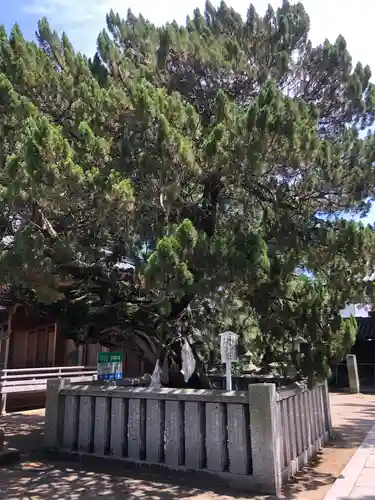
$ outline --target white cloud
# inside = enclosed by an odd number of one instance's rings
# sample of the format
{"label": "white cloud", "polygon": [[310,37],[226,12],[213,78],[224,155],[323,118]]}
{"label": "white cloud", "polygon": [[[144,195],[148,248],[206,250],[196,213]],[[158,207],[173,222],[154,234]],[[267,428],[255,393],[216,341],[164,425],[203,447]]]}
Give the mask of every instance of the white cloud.
{"label": "white cloud", "polygon": [[91,53],[95,48],[96,37],[101,29],[105,27],[105,15],[112,9],[125,18],[128,7],[137,15],[141,12],[146,17],[156,24],[162,24],[167,21],[175,18],[179,22],[184,22],[186,15],[192,12],[196,2],[187,1],[183,8],[179,3],[172,0],[162,0],[163,8],[159,8],[161,3],[154,0],[130,0],[126,2],[121,0],[34,0],[25,7],[25,11],[34,15],[46,16],[54,29],[66,31],[74,46],[85,52]]}
{"label": "white cloud", "polygon": [[[73,43],[80,50],[91,53],[95,48],[95,41],[98,33],[105,25],[105,16],[111,8],[124,17],[129,7],[136,15],[140,12],[156,24],[161,24],[166,21],[175,19],[179,22],[184,22],[187,15],[192,13],[195,7],[204,8],[205,0],[186,0],[182,2],[173,0],[44,0],[30,0],[25,10],[30,13],[40,16],[47,16],[52,26],[59,31],[65,30]],[[304,0],[303,3],[311,18],[311,36],[314,43],[318,43],[327,38],[333,41],[341,32],[347,40],[349,49],[355,62],[359,59],[364,63],[369,63],[375,74],[375,53],[372,49],[371,37],[373,22],[375,15],[375,0],[358,0],[354,3],[347,0]],[[227,0],[227,4],[231,6],[245,16],[251,0]],[[261,13],[265,12],[269,0],[253,0],[256,9]],[[270,0],[271,4],[275,7],[281,5],[281,0]],[[213,0],[212,3],[218,5],[221,0]]]}
{"label": "white cloud", "polygon": [[34,0],[24,8],[28,13],[42,17],[46,15],[52,27],[58,31],[66,31],[74,46],[77,49],[90,54],[95,50],[96,38],[99,32],[105,25],[105,16],[111,8],[119,12],[123,12],[123,2],[119,0],[97,0],[93,3],[92,0]]}

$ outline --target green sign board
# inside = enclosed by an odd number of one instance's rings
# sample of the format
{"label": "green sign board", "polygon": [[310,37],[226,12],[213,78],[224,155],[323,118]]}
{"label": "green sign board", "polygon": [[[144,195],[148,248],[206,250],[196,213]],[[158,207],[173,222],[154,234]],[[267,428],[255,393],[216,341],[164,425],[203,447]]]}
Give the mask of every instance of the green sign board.
{"label": "green sign board", "polygon": [[118,380],[123,378],[123,352],[99,352],[97,362],[98,380]]}

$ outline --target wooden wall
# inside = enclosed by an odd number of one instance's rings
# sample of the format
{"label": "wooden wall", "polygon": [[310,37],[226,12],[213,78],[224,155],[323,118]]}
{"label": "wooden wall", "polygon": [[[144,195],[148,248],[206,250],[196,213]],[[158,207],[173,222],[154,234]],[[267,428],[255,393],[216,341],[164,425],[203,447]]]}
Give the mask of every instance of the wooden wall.
{"label": "wooden wall", "polygon": [[[32,309],[21,306],[17,308],[12,318],[11,333],[9,344],[8,368],[33,368],[53,366],[71,366],[75,365],[96,366],[98,352],[110,350],[99,344],[90,344],[79,346],[72,340],[66,338],[60,333],[58,325],[52,317],[37,315]],[[127,345],[122,349],[112,349],[117,351],[121,350],[124,354],[123,372],[125,377],[136,377],[148,373],[152,373],[153,367],[143,359],[139,353],[133,350],[131,346]],[[4,344],[0,351],[0,369],[6,350]]]}
{"label": "wooden wall", "polygon": [[6,337],[8,333],[8,319],[0,324],[0,334],[3,339],[4,337],[4,340],[0,341],[0,369],[4,368],[6,355],[7,347],[7,341]]}
{"label": "wooden wall", "polygon": [[55,366],[56,327],[55,323],[28,330],[13,330],[10,339],[8,368],[30,368]]}

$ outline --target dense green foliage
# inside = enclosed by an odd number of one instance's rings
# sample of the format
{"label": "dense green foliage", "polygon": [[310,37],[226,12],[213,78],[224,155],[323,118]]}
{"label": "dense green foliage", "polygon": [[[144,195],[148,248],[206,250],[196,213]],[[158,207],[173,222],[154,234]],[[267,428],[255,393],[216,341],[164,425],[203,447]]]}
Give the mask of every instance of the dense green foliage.
{"label": "dense green foliage", "polygon": [[[341,319],[338,312],[347,302],[364,299],[363,277],[374,269],[374,230],[336,217],[345,210],[364,214],[374,193],[375,137],[361,133],[375,121],[375,91],[369,66],[353,65],[343,37],[314,47],[309,40],[309,18],[302,5],[286,2],[275,12],[270,6],[262,18],[250,5],[246,21],[223,2],[217,10],[208,1],[204,14],[196,10],[184,27],[173,22],[159,28],[129,12],[125,21],[111,11],[107,17],[107,29],[98,35],[98,51],[92,60],[76,52],[65,35],[59,37],[44,18],[38,25],[37,42],[25,41],[17,25],[9,35],[0,29],[0,230],[2,238],[0,264],[5,281],[32,291],[40,303],[45,303],[60,316],[68,332],[83,340],[99,340],[113,346],[129,340],[153,363],[162,349],[179,335],[187,335],[201,361],[215,361],[218,334],[226,327],[240,333],[242,352],[251,349],[256,360],[284,359],[294,338],[302,335],[312,348],[296,362],[309,376],[326,374],[329,360],[342,356],[354,340],[356,321]],[[301,277],[300,269],[309,270],[313,278]]]}

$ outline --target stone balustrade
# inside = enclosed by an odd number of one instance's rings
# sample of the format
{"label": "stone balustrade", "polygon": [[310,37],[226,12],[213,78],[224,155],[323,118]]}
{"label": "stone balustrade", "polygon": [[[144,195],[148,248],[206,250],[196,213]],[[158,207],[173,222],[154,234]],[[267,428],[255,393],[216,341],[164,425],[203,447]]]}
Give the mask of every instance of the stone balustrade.
{"label": "stone balustrade", "polygon": [[266,493],[278,494],[283,483],[322,446],[330,431],[330,415],[327,384],[319,385],[312,390],[296,388],[277,392],[274,384],[254,384],[249,386],[248,391],[229,391],[213,390],[132,388],[94,384],[72,383],[67,379],[49,380],[47,390],[45,440],[46,447],[66,452],[156,465],[172,469],[189,470],[216,475],[233,486]]}

